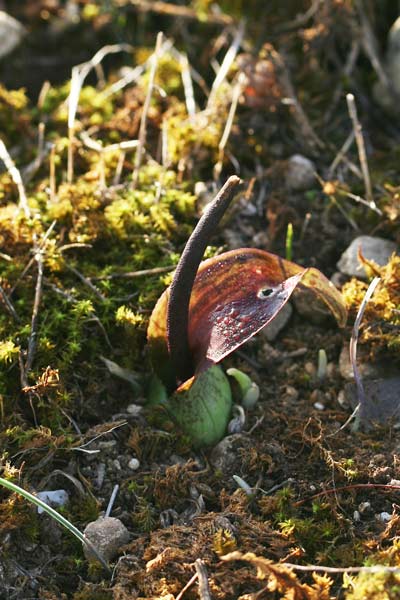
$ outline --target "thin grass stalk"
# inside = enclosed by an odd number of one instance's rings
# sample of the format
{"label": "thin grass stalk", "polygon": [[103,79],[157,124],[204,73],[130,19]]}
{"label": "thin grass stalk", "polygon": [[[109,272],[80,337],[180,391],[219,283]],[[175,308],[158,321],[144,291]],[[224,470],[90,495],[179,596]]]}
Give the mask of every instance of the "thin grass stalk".
{"label": "thin grass stalk", "polygon": [[132,180],[133,187],[136,187],[146,141],[147,131],[147,118],[151,100],[152,94],[154,88],[155,76],[162,47],[163,33],[159,32],[157,36],[154,55],[152,59],[147,92],[142,111],[139,132],[139,143],[137,149]]}
{"label": "thin grass stalk", "polygon": [[1,477],[0,478],[0,485],[21,496],[31,503],[39,507],[51,517],[76,537],[79,541],[90,549],[108,573],[108,574],[112,574],[104,558],[100,554],[96,548],[74,525],[58,512],[50,506],[29,492],[17,485]]}

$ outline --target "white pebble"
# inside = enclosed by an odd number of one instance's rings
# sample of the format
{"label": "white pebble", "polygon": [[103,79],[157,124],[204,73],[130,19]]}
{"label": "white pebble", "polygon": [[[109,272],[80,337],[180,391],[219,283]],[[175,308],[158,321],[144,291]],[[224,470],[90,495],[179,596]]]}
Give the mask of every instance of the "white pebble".
{"label": "white pebble", "polygon": [[371,503],[367,501],[365,502],[360,503],[358,508],[361,513],[363,513],[371,509]]}
{"label": "white pebble", "polygon": [[355,522],[359,522],[361,520],[361,516],[359,511],[357,510],[355,510],[353,514],[353,519]]}
{"label": "white pebble", "polygon": [[126,412],[131,415],[136,417],[140,415],[140,414],[143,410],[143,408],[141,405],[135,404],[129,404],[126,409]]}
{"label": "white pebble", "polygon": [[131,470],[136,470],[139,468],[140,464],[139,460],[137,458],[133,458],[129,461],[128,466]]}
{"label": "white pebble", "polygon": [[[38,498],[48,505],[54,507],[58,507],[63,506],[67,503],[69,498],[68,494],[65,490],[61,489],[62,490],[44,491],[39,492],[36,494],[37,498]],[[37,510],[38,514],[43,514],[44,510],[42,507],[38,507]]]}
{"label": "white pebble", "polygon": [[384,511],[385,512],[381,512],[378,516],[377,514],[377,519],[383,523],[385,523],[389,522],[392,517],[393,516],[389,513]]}
{"label": "white pebble", "polygon": [[319,402],[315,402],[313,406],[314,406],[315,409],[321,411],[325,410],[325,405],[323,403]]}

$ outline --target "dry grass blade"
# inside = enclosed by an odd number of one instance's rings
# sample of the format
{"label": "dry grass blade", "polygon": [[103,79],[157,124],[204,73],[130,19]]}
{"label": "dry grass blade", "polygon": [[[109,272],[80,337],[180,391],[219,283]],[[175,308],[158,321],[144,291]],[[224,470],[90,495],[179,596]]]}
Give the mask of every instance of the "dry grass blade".
{"label": "dry grass blade", "polygon": [[155,51],[152,57],[147,93],[142,110],[139,132],[139,141],[136,153],[135,162],[132,180],[133,187],[136,187],[146,141],[147,127],[147,118],[152,94],[154,87],[154,83],[157,67],[161,52],[162,47],[163,33],[159,32],[157,36]]}
{"label": "dry grass blade", "polygon": [[243,40],[245,28],[243,21],[236,32],[231,45],[226,53],[224,58],[213,83],[207,103],[207,108],[210,108],[214,104],[216,95],[219,88],[225,79],[231,67]]}
{"label": "dry grass blade", "polygon": [[32,216],[28,203],[25,189],[22,178],[20,172],[16,166],[9,153],[3,141],[0,138],[0,158],[4,163],[13,181],[17,187],[19,195],[19,204],[24,212],[26,218],[30,219]]}
{"label": "dry grass blade", "polygon": [[88,61],[73,67],[71,77],[70,93],[68,99],[68,140],[69,138],[68,149],[67,178],[68,183],[72,183],[73,177],[73,147],[75,128],[75,118],[78,107],[80,94],[82,86],[87,76],[91,70],[96,68],[107,55],[122,52],[130,52],[134,49],[128,44],[117,44],[115,45],[107,45],[102,48]]}
{"label": "dry grass blade", "polygon": [[357,390],[358,401],[359,405],[358,418],[361,422],[364,416],[365,406],[366,401],[364,389],[361,376],[357,366],[357,347],[360,325],[367,305],[381,279],[380,277],[375,277],[370,284],[359,308],[355,321],[350,342],[350,358]]}
{"label": "dry grass blade", "polygon": [[376,209],[376,205],[373,199],[372,187],[371,183],[364,140],[362,133],[362,127],[358,118],[354,95],[348,93],[346,97],[349,114],[352,121],[358,152],[360,164],[364,181],[366,197],[369,204],[372,209]]}

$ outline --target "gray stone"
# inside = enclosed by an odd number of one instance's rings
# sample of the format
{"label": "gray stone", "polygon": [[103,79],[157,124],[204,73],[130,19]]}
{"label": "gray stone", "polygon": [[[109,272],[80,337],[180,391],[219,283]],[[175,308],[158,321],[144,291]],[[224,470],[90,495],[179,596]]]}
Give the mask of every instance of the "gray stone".
{"label": "gray stone", "polygon": [[[95,521],[88,524],[83,532],[85,536],[95,547],[101,556],[108,562],[118,553],[120,547],[128,543],[130,538],[130,534],[125,526],[119,519],[112,517],[101,517]],[[84,545],[83,550],[87,559],[92,560],[96,558],[88,546]]]}
{"label": "gray stone", "polygon": [[380,106],[389,112],[398,114],[399,110],[399,104],[398,100],[400,96],[400,16],[392,25],[389,31],[387,42],[387,49],[384,62],[385,69],[391,89],[381,80],[377,81],[373,87],[373,96]]}
{"label": "gray stone", "polygon": [[372,260],[381,266],[386,265],[393,252],[397,252],[397,247],[395,243],[391,241],[382,238],[363,235],[354,239],[342,255],[337,265],[340,271],[347,275],[365,279],[367,274],[358,259],[358,254],[360,247],[364,257],[369,260]]}
{"label": "gray stone", "polygon": [[[387,375],[391,375],[391,369],[389,369],[386,363],[376,361],[372,362],[365,362],[366,356],[363,357],[362,346],[357,353],[357,367],[360,374],[363,379],[372,379],[386,376]],[[342,348],[339,358],[339,370],[340,374],[346,381],[354,381],[354,375],[352,365],[350,360],[349,347],[347,343]]]}
{"label": "gray stone", "polygon": [[310,189],[314,186],[316,181],[315,174],[316,168],[313,162],[309,159],[299,154],[295,154],[289,158],[287,165],[286,178],[285,182],[287,187],[291,190],[296,191],[302,191]]}
{"label": "gray stone", "polygon": [[4,11],[0,11],[0,59],[1,59],[11,53],[19,44],[25,34],[25,29],[21,23]]}
{"label": "gray stone", "polygon": [[[68,502],[69,498],[68,493],[63,489],[58,490],[47,490],[39,492],[36,495],[41,501],[52,507],[59,507],[63,506]],[[44,511],[43,507],[38,507],[37,510],[38,514],[42,514]]]}
{"label": "gray stone", "polygon": [[[393,419],[398,423],[400,419],[400,377],[393,377],[391,378],[372,380],[367,380],[363,382],[365,401],[361,408],[362,413],[361,416],[364,424],[369,425],[376,423],[382,423],[384,424]],[[357,406],[359,400],[356,387],[354,383],[348,383],[345,387],[345,393],[349,401],[353,407]]]}
{"label": "gray stone", "polygon": [[265,337],[268,342],[271,342],[275,340],[280,332],[287,324],[293,312],[293,309],[290,303],[286,303],[282,308],[275,318],[269,323],[261,330],[260,334]]}

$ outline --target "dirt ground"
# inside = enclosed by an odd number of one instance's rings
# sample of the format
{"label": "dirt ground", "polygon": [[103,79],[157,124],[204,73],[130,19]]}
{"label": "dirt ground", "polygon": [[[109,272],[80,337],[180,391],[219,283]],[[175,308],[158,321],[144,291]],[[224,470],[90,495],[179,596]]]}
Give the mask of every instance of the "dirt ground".
{"label": "dirt ground", "polygon": [[[369,235],[400,244],[399,110],[400,82],[395,79],[396,42],[387,35],[399,14],[397,2],[364,0],[212,2],[205,0],[181,3],[120,0],[4,0],[0,7],[24,25],[23,37],[12,53],[0,60],[0,137],[4,146],[0,159],[0,440],[2,476],[33,492],[64,489],[70,500],[58,510],[81,530],[105,513],[114,489],[118,488],[111,513],[130,534],[110,557],[111,576],[95,561],[86,559],[80,542],[20,496],[0,487],[0,598],[14,600],[237,599],[400,599],[400,469],[399,432],[400,260],[394,253],[386,265],[367,260],[365,276],[351,277],[336,266],[342,254],[356,236]],[[212,448],[193,448],[189,438],[161,412],[145,406],[152,371],[145,334],[153,306],[168,284],[187,240],[208,201],[232,173],[244,182],[206,251],[207,257],[241,247],[260,248],[322,271],[342,293],[348,312],[347,325],[341,329],[311,294],[297,290],[290,301],[291,311],[274,337],[262,331],[223,361],[223,368],[241,368],[259,387],[261,396],[253,408],[235,409],[234,431]],[[381,283],[366,307],[358,336],[357,361],[367,396],[364,417],[349,419],[359,399],[348,350],[354,322],[371,278],[381,276]],[[345,97],[353,93],[364,146],[359,143]],[[71,81],[85,73],[77,98],[75,119],[71,119]],[[373,398],[369,380],[381,382]]]}

